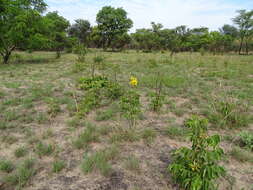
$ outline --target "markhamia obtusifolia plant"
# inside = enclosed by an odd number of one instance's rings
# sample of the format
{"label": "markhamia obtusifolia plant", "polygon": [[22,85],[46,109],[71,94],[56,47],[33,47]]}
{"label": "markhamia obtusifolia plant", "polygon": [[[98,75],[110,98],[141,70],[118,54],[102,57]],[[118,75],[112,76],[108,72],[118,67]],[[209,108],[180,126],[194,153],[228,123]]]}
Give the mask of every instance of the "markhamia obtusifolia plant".
{"label": "markhamia obtusifolia plant", "polygon": [[207,131],[208,120],[200,118],[196,116],[194,116],[186,121],[186,126],[190,128],[191,132],[190,139],[192,143],[191,148],[182,147],[174,151],[173,156],[173,162],[169,165],[168,170],[171,174],[174,181],[180,185],[183,188],[187,190],[214,190],[218,188],[215,182],[215,180],[225,174],[225,169],[221,166],[218,165],[218,163],[221,159],[224,153],[223,150],[219,147],[220,139],[219,135],[208,136]]}

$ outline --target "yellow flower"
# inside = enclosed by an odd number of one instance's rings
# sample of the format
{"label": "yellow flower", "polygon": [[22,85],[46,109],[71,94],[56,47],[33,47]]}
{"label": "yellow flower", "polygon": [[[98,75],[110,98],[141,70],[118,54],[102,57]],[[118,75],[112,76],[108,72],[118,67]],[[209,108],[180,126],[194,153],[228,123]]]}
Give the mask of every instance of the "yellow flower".
{"label": "yellow flower", "polygon": [[138,85],[138,81],[136,77],[131,77],[130,80],[129,84],[132,86],[134,86],[134,87]]}
{"label": "yellow flower", "polygon": [[198,171],[199,169],[199,168],[198,164],[194,162],[193,164],[190,164],[190,166],[193,172],[194,171]]}

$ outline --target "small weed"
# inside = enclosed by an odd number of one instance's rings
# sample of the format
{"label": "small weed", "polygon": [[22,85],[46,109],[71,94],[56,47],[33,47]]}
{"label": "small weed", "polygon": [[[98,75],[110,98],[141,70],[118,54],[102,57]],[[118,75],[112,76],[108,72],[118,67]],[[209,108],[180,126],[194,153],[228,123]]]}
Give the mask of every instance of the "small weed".
{"label": "small weed", "polygon": [[155,133],[157,132],[152,129],[144,129],[142,133],[142,138],[143,138],[145,143],[147,144],[151,144],[155,139],[157,134]]}
{"label": "small weed", "polygon": [[17,187],[17,189],[20,189],[26,185],[34,174],[35,174],[34,164],[34,160],[32,159],[28,159],[24,161],[23,160],[23,164],[22,162],[13,173],[5,177],[4,180],[7,184],[13,185]]}
{"label": "small weed", "polygon": [[96,128],[94,126],[90,125],[88,125],[86,129],[85,129],[83,133],[81,133],[77,139],[73,141],[73,145],[78,149],[80,149],[87,146],[89,143],[94,142],[98,142],[99,140],[99,135]]}
{"label": "small weed", "polygon": [[15,157],[20,158],[25,156],[28,152],[28,150],[24,147],[20,147],[16,149],[14,153]]}
{"label": "small weed", "polygon": [[231,156],[237,160],[241,162],[249,162],[253,163],[253,157],[252,153],[246,150],[242,149],[239,147],[233,147],[230,153]]}
{"label": "small weed", "polygon": [[107,176],[112,172],[112,167],[110,163],[108,162],[111,160],[113,160],[117,158],[119,153],[117,147],[114,147],[113,145],[113,147],[105,149],[101,151],[96,152],[89,156],[84,157],[84,159],[81,166],[83,172],[85,173],[89,173],[95,170],[99,170],[100,171],[102,175]]}
{"label": "small weed", "polygon": [[14,167],[13,163],[11,161],[5,160],[0,160],[0,171],[9,173],[13,171]]}
{"label": "small weed", "polygon": [[134,172],[139,173],[140,171],[140,162],[137,158],[133,156],[129,156],[125,161],[125,165],[126,169],[127,169]]}
{"label": "small weed", "polygon": [[36,147],[36,151],[39,156],[41,157],[42,156],[48,156],[52,154],[54,150],[54,147],[50,144],[45,144],[41,142],[39,142]]}
{"label": "small weed", "polygon": [[63,169],[65,168],[65,162],[60,160],[57,160],[53,162],[52,166],[52,170],[54,173],[58,173]]}

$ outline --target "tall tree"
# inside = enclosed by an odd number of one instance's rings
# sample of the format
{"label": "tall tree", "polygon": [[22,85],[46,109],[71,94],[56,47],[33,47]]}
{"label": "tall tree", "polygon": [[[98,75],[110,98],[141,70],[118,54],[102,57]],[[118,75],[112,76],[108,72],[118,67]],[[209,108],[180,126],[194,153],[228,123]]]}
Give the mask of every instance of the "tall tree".
{"label": "tall tree", "polygon": [[46,23],[48,27],[47,33],[48,31],[48,36],[50,40],[50,44],[52,49],[56,51],[57,55],[57,58],[59,58],[61,54],[61,52],[64,48],[67,43],[67,29],[69,26],[69,21],[67,20],[63,17],[58,14],[58,12],[49,12],[44,18]]}
{"label": "tall tree", "polygon": [[253,10],[249,11],[243,10],[239,10],[237,11],[238,15],[234,18],[232,19],[234,23],[238,26],[239,30],[240,40],[239,54],[241,54],[242,49],[244,41],[245,43],[246,54],[248,54],[248,41],[253,32]]}
{"label": "tall tree", "polygon": [[131,19],[127,18],[127,12],[122,8],[114,8],[110,6],[105,6],[98,12],[96,20],[98,25],[98,29],[99,29],[104,40],[104,47],[105,49],[112,46],[112,42],[118,35],[122,35],[127,32],[128,32],[131,27],[132,27],[133,23]]}
{"label": "tall tree", "polygon": [[79,42],[87,45],[88,44],[88,40],[91,33],[91,25],[89,21],[88,20],[78,19],[74,21],[76,22],[75,23],[71,25],[68,32],[70,37],[76,37],[79,41]]}
{"label": "tall tree", "polygon": [[0,55],[2,56],[4,64],[7,64],[11,55],[12,51],[19,47],[24,46],[32,48],[32,45],[35,44],[33,40],[39,41],[44,40],[40,34],[42,13],[46,10],[47,4],[42,0],[32,0],[34,1],[22,0],[17,1],[9,0],[1,0],[0,3]]}

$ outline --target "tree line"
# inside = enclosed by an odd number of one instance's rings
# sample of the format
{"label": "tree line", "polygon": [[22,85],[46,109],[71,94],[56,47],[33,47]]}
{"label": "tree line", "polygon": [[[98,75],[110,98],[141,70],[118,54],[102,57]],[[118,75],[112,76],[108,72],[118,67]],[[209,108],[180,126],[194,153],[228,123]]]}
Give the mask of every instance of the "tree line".
{"label": "tree line", "polygon": [[127,16],[127,12],[122,8],[116,8],[109,6],[103,7],[97,14],[96,21],[98,25],[92,26],[88,20],[78,19],[72,24],[65,18],[59,15],[57,11],[45,13],[48,5],[42,0],[0,0],[0,54],[4,63],[7,64],[13,50],[24,50],[28,51],[41,50],[55,51],[58,59],[63,51],[72,52],[76,45],[81,45],[88,48],[103,48],[104,50],[119,51],[126,49],[134,49],[148,52],[156,50],[170,50],[172,56],[175,52],[191,51],[189,52],[202,51],[200,52],[209,51],[215,53],[213,54],[234,51],[240,54],[249,54],[253,49],[253,10],[248,11],[244,10],[238,10],[235,17],[231,19],[235,25],[230,25],[226,24],[216,31],[209,31],[207,27],[189,28],[184,25],[170,29],[164,28],[162,24],[152,22],[150,28],[137,29],[133,34],[128,32],[133,26],[133,21]]}

